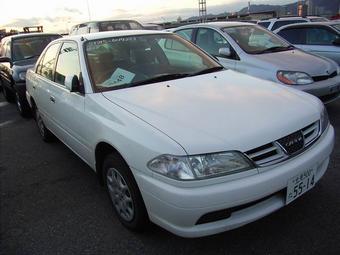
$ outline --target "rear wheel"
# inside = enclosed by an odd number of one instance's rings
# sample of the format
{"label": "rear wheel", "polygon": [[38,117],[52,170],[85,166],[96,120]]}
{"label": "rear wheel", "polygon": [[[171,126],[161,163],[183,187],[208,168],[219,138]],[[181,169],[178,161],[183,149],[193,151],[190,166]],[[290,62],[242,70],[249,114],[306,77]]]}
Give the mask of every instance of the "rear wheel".
{"label": "rear wheel", "polygon": [[105,159],[103,165],[103,177],[106,189],[111,199],[116,214],[121,223],[128,228],[135,231],[140,231],[144,229],[148,222],[148,218],[144,202],[136,182],[131,171],[127,165],[117,154],[111,153]]}
{"label": "rear wheel", "polygon": [[15,93],[15,98],[17,109],[21,116],[26,117],[28,117],[30,114],[30,109],[28,104],[25,99],[23,99],[20,97],[18,92]]}
{"label": "rear wheel", "polygon": [[35,118],[38,128],[40,134],[44,142],[49,142],[53,141],[54,136],[53,135],[46,127],[40,114],[38,108],[35,108]]}
{"label": "rear wheel", "polygon": [[2,88],[3,94],[5,98],[8,102],[13,102],[13,94],[9,89],[4,86],[2,86],[3,90]]}

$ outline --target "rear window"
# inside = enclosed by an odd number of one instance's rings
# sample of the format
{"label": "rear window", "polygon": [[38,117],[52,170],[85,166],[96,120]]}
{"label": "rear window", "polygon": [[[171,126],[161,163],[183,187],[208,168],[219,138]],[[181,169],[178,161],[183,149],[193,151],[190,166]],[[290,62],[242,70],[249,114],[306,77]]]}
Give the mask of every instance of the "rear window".
{"label": "rear window", "polygon": [[138,23],[133,21],[108,21],[106,22],[101,22],[99,23],[99,27],[100,31],[108,31],[125,30],[140,30],[144,28]]}
{"label": "rear window", "polygon": [[286,20],[276,21],[271,29],[273,31],[283,26],[291,24],[300,23],[305,23],[308,21],[304,20],[300,20],[301,19],[297,20]]}

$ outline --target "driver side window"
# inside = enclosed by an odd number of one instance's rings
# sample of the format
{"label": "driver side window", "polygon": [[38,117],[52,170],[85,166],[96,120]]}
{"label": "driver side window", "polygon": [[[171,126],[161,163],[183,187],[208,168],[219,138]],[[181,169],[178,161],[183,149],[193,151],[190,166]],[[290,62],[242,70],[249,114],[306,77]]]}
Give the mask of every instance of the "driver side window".
{"label": "driver side window", "polygon": [[204,28],[200,28],[198,31],[196,40],[196,44],[210,54],[214,56],[219,56],[219,49],[222,48],[230,48],[230,44],[227,41],[222,35],[215,31],[211,29]]}

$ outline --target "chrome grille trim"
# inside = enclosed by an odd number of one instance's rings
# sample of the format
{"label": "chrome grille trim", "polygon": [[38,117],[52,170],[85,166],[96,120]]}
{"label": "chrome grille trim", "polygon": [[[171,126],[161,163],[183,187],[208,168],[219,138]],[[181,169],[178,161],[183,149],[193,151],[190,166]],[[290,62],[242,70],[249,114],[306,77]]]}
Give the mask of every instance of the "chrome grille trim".
{"label": "chrome grille trim", "polygon": [[272,142],[245,152],[246,156],[259,167],[263,167],[273,165],[288,159],[289,158],[297,155],[301,153],[316,141],[319,137],[321,135],[320,130],[320,121],[317,121],[305,127],[298,131],[302,132],[304,139],[304,145],[303,149],[296,154],[291,156],[286,153],[280,144],[276,141]]}

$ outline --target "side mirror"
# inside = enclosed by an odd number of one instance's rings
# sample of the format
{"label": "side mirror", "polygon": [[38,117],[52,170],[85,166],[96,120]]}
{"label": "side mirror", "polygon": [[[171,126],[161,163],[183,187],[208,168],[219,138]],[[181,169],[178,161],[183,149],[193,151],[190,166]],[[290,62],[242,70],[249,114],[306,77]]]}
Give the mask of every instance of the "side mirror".
{"label": "side mirror", "polygon": [[68,75],[67,77],[66,75],[65,82],[65,87],[71,92],[80,92],[80,83],[78,77],[75,75]]}
{"label": "side mirror", "polygon": [[220,48],[219,51],[219,56],[222,57],[230,57],[231,55],[231,53],[230,48]]}
{"label": "side mirror", "polygon": [[336,39],[331,43],[336,46],[340,46],[340,37]]}

